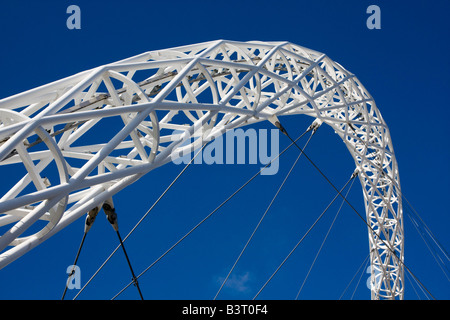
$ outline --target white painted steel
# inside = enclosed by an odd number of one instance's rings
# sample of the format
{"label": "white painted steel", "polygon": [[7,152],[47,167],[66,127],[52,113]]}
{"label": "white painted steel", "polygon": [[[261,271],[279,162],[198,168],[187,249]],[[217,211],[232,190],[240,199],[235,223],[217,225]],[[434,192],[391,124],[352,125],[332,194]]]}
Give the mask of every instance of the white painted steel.
{"label": "white painted steel", "polygon": [[[345,143],[354,159],[363,189],[369,234],[370,255],[372,268],[372,299],[403,299],[403,222],[398,168],[388,128],[371,96],[355,76],[323,54],[288,42],[242,42],[220,40],[150,52],[103,66],[0,100],[0,169],[8,171],[11,166],[23,166],[23,172],[0,197],[0,251],[0,268],[4,267],[150,171],[172,160],[171,155],[186,147],[182,140],[201,134],[204,142],[237,127],[285,115],[304,114],[316,118],[332,127]],[[201,145],[198,139],[187,146],[193,151]],[[33,229],[38,223],[45,223],[41,229]]]}

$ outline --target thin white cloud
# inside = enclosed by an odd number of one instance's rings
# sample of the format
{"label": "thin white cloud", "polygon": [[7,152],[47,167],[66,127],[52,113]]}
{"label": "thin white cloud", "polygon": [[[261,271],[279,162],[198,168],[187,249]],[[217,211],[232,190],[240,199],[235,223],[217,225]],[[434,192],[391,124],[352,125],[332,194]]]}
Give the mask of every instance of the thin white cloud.
{"label": "thin white cloud", "polygon": [[[225,289],[225,287],[239,293],[245,293],[249,292],[250,289],[249,282],[251,278],[249,272],[246,272],[242,274],[231,274],[224,286]],[[225,279],[225,277],[218,277],[218,281],[221,285]]]}

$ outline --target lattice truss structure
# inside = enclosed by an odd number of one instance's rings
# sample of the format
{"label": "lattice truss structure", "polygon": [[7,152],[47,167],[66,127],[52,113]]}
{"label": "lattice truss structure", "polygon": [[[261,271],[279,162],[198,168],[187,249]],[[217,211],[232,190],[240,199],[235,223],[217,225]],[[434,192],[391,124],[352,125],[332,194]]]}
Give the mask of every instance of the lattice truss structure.
{"label": "lattice truss structure", "polygon": [[127,59],[82,72],[61,80],[0,100],[0,167],[2,178],[0,205],[0,268],[5,266],[108,199],[150,171],[173,160],[173,155],[181,155],[201,147],[201,143],[210,140],[231,129],[285,115],[306,114],[332,127],[345,143],[354,159],[363,190],[368,227],[372,273],[372,299],[403,298],[403,231],[399,176],[389,131],[373,99],[356,77],[324,54],[287,42],[240,42],[219,40],[210,42],[144,53]]}

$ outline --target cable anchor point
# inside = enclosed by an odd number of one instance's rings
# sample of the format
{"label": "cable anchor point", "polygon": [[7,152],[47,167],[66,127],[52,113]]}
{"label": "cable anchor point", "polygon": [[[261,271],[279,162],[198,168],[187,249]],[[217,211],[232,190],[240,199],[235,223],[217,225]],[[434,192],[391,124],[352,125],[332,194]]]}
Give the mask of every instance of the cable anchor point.
{"label": "cable anchor point", "polygon": [[358,176],[360,171],[359,168],[356,168],[351,177],[351,179],[352,179]]}
{"label": "cable anchor point", "polygon": [[93,224],[96,218],[99,211],[100,211],[100,207],[97,206],[89,211],[86,216],[85,224],[84,229],[84,233],[86,233],[89,231]]}
{"label": "cable anchor point", "polygon": [[308,128],[307,131],[311,131],[312,130],[314,134],[321,125],[324,122],[318,118],[316,118],[313,122]]}
{"label": "cable anchor point", "polygon": [[119,228],[118,227],[117,214],[114,207],[112,199],[107,199],[102,206],[103,209],[106,215],[107,219],[108,220],[115,231],[118,232]]}
{"label": "cable anchor point", "polygon": [[279,120],[276,115],[272,115],[268,120],[284,134],[287,136],[289,136],[287,132],[283,126],[281,124]]}

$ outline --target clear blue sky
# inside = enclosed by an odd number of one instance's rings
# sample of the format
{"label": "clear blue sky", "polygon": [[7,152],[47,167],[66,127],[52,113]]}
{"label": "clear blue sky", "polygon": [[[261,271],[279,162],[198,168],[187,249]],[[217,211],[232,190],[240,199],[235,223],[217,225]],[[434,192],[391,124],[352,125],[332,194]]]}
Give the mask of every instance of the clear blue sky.
{"label": "clear blue sky", "polygon": [[[0,11],[0,58],[1,76],[0,99],[88,69],[147,51],[218,39],[240,40],[289,41],[324,53],[355,74],[373,96],[390,130],[399,166],[402,190],[444,247],[450,248],[448,199],[449,189],[449,112],[447,95],[450,91],[449,40],[450,2],[446,0],[422,1],[289,1],[285,0],[269,1],[85,1],[26,1],[2,3]],[[297,151],[292,149],[281,159],[279,174],[258,178],[139,280],[145,299],[212,299],[241,249],[297,155]],[[220,299],[251,299],[334,196],[333,190],[306,160],[302,159],[235,270],[229,283],[220,294]],[[227,165],[205,166],[193,165],[163,199],[144,223],[126,243],[135,270],[138,274],[258,170],[260,165]],[[0,299],[59,299],[64,289],[67,265],[72,264],[81,239],[84,221],[81,219],[0,272]],[[367,228],[351,209],[345,205],[301,294],[299,299],[338,299],[368,253]],[[288,261],[258,298],[264,299],[294,299],[340,202],[338,202]],[[124,236],[134,225],[183,167],[168,165],[150,173],[115,197],[121,231]],[[405,214],[405,262],[437,299],[450,299],[450,285]],[[331,130],[323,127],[308,147],[307,153],[337,186],[342,186],[353,171],[353,162],[343,144]],[[99,216],[88,236],[79,260],[83,285],[117,245],[116,235],[103,217]],[[109,299],[131,280],[123,253],[119,251],[81,295],[79,299]],[[359,287],[355,288],[360,272],[343,298],[371,299],[365,283],[370,274],[363,272]],[[368,30],[366,8],[373,3],[381,7],[381,30]],[[68,30],[66,9],[72,3],[81,7],[81,30]],[[311,120],[300,118],[286,119],[285,126],[295,137],[302,132]],[[356,183],[349,199],[360,211],[364,212],[360,186]],[[119,298],[138,299],[137,289],[131,287]],[[417,299],[414,290],[406,279],[406,299]],[[290,142],[280,135],[281,149]],[[73,290],[66,295],[70,300],[77,291]],[[258,128],[272,128],[267,123]]]}

